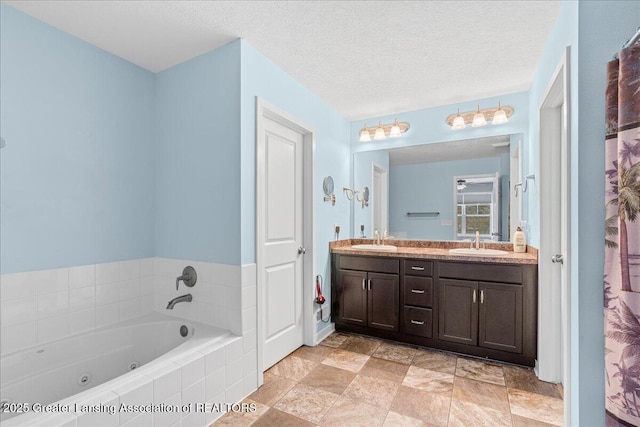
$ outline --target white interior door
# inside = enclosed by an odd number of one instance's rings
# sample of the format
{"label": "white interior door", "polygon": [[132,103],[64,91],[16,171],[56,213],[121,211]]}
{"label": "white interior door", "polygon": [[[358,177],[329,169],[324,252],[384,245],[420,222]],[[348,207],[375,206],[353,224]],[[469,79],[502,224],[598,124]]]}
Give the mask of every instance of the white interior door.
{"label": "white interior door", "polygon": [[259,264],[264,304],[261,314],[263,337],[263,347],[262,368],[267,369],[303,344],[304,323],[303,316],[303,258],[305,254],[303,235],[303,164],[304,136],[297,131],[268,118],[264,118],[263,136],[258,138],[258,151],[263,163],[258,169],[257,185],[263,187],[259,190],[264,196],[262,203],[261,216],[263,235],[261,244],[262,258]]}

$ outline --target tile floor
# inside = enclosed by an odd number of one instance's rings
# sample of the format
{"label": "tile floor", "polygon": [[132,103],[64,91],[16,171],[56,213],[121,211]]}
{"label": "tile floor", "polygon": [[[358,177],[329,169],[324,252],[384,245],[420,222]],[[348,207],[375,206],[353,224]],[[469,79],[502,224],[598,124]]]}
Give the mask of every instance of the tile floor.
{"label": "tile floor", "polygon": [[561,386],[538,381],[531,369],[458,356],[453,354],[357,335],[335,332],[316,347],[301,347],[264,373],[264,385],[245,399],[245,403],[255,403],[256,412],[227,413],[211,426],[276,426],[280,427],[329,426],[510,426],[523,427],[562,425],[563,407]]}

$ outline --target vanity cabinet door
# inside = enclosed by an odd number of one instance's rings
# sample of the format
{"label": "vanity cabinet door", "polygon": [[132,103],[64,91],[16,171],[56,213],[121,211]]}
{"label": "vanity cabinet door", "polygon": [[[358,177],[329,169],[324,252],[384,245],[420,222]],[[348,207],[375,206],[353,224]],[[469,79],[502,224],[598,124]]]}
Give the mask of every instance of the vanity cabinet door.
{"label": "vanity cabinet door", "polygon": [[472,345],[477,345],[478,339],[478,306],[477,302],[478,294],[478,282],[462,280],[440,279],[439,296],[439,318],[438,337],[440,340]]}
{"label": "vanity cabinet door", "polygon": [[398,331],[399,327],[399,276],[394,274],[372,273],[368,273],[368,326],[375,328],[393,331]]}
{"label": "vanity cabinet door", "polygon": [[366,288],[367,282],[367,273],[362,271],[340,270],[339,296],[340,300],[340,321],[360,325],[367,325],[367,292]]}
{"label": "vanity cabinet door", "polygon": [[479,282],[480,293],[479,318],[479,346],[516,353],[522,353],[523,323],[523,307],[522,286],[518,285],[498,283],[487,283]]}

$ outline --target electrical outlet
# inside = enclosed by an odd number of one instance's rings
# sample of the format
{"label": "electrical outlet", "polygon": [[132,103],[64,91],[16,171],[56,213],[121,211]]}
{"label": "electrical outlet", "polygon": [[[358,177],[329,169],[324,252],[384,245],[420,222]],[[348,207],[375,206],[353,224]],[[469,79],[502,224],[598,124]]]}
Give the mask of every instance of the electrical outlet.
{"label": "electrical outlet", "polygon": [[318,321],[322,320],[321,313],[322,312],[318,311],[316,313],[316,320]]}
{"label": "electrical outlet", "polygon": [[442,219],[441,222],[441,226],[452,226],[453,224],[451,219]]}

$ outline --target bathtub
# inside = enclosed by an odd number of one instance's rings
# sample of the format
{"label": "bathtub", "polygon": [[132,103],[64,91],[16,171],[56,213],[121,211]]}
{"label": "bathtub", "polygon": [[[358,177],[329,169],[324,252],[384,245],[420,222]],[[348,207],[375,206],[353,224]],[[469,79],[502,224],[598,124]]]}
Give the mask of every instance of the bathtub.
{"label": "bathtub", "polygon": [[[185,389],[205,379],[224,366],[224,347],[241,338],[217,328],[156,313],[151,314],[107,327],[2,356],[0,363],[1,380],[0,387],[0,399],[4,405],[0,420],[3,427],[30,425],[91,425],[99,423],[106,425],[123,425],[137,417],[139,426],[153,419],[156,425],[170,424],[189,415],[194,409],[183,411]],[[121,405],[133,400],[136,405],[148,405],[133,411],[121,411]],[[207,396],[195,393],[192,404],[205,403]],[[180,407],[178,415],[171,410]],[[159,405],[171,399],[165,406]],[[216,390],[215,384],[208,388]]]}

